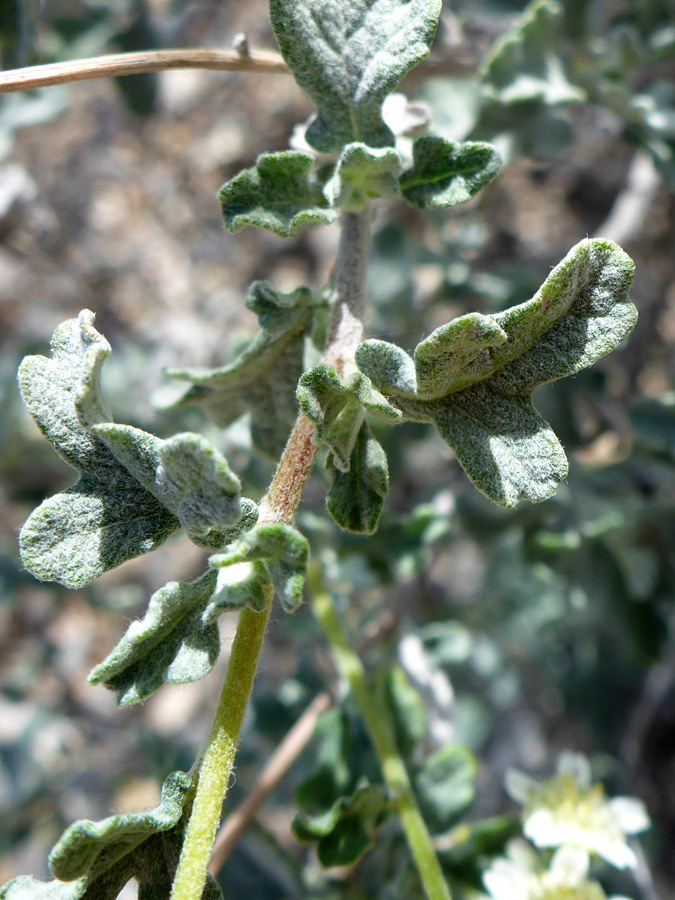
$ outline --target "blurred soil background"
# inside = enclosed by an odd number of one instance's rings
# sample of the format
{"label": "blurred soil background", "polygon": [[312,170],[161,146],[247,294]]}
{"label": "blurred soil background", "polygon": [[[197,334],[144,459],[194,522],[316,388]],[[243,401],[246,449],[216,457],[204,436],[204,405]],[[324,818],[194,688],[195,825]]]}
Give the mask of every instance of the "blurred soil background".
{"label": "blurred soil background", "polygon": [[[452,732],[475,749],[481,761],[481,811],[510,808],[500,786],[507,765],[548,772],[559,749],[587,750],[623,791],[645,798],[656,822],[640,887],[644,898],[673,896],[675,870],[666,850],[675,838],[675,662],[672,643],[675,356],[675,198],[643,147],[625,139],[625,123],[605,106],[579,102],[563,111],[573,136],[558,152],[513,154],[500,177],[467,206],[429,217],[394,202],[378,211],[370,288],[376,308],[368,332],[410,346],[449,317],[474,309],[491,311],[528,298],[573,244],[593,234],[617,238],[637,263],[633,297],[641,319],[629,343],[566,389],[543,394],[542,406],[572,452],[570,483],[551,513],[494,514],[469,496],[468,482],[444,445],[417,425],[399,447],[390,446],[393,473],[384,538],[369,549],[356,537],[338,554],[342,574],[354,587],[367,660],[394,654],[402,634],[451,620],[471,638],[463,671],[471,670]],[[197,413],[158,414],[153,401],[166,390],[165,366],[223,365],[255,330],[242,301],[250,281],[263,278],[282,290],[326,282],[337,241],[336,227],[306,229],[290,242],[255,229],[225,236],[216,195],[218,187],[262,153],[286,148],[294,125],[306,119],[312,107],[289,77],[178,70],[124,84],[101,80],[48,90],[30,98],[3,97],[0,111],[0,380],[0,511],[0,883],[19,873],[45,876],[47,853],[68,822],[146,807],[157,800],[159,779],[175,768],[188,768],[205,739],[227,658],[225,651],[209,678],[194,685],[168,686],[140,707],[117,710],[113,696],[85,679],[162,583],[202,572],[203,553],[180,539],[76,592],[37,583],[20,567],[16,535],[32,507],[73,480],[23,411],[15,384],[16,367],[25,353],[46,353],[54,326],[88,307],[113,347],[104,382],[116,418],[167,435],[177,430],[205,430],[260,497],[273,465],[251,460],[244,426],[220,433]],[[227,46],[242,31],[253,48],[275,47],[264,1],[88,4],[80,0],[49,0],[38,9],[27,61],[83,57],[116,50],[155,46]],[[299,713],[333,675],[307,610],[289,622],[277,612],[267,643],[231,802],[246,794],[258,768]],[[478,3],[446,10],[432,60],[402,84],[403,91],[430,104],[443,134],[470,133],[480,59],[522,6]],[[635,568],[626,586],[602,586],[608,605],[574,594],[573,575],[528,551],[532,534],[569,532],[569,508],[578,511],[596,488],[606,500],[605,513],[642,510],[611,551]],[[303,772],[303,763],[242,847],[228,886],[257,890],[259,897],[296,897],[287,858],[301,855],[289,832],[291,788]],[[418,530],[420,545],[393,561],[385,541],[404,522],[419,522],[423,503],[438,535]],[[316,530],[325,488],[317,477],[304,503],[305,528]],[[612,593],[626,589],[640,620],[611,618]],[[565,597],[546,620],[546,639],[533,623],[555,591]],[[609,668],[591,692],[579,672],[596,672],[607,646]],[[558,639],[561,649],[555,678],[538,661]],[[220,623],[224,650],[230,645],[235,620],[227,615]],[[673,57],[659,62],[659,80],[675,79]],[[653,68],[635,74],[634,90],[657,77]],[[638,629],[652,629],[638,649],[625,649]],[[327,552],[335,552],[336,533],[321,534]],[[594,570],[592,555],[567,567]],[[660,893],[648,894],[650,866]],[[589,621],[603,638],[589,643]],[[566,528],[550,526],[562,514]]]}

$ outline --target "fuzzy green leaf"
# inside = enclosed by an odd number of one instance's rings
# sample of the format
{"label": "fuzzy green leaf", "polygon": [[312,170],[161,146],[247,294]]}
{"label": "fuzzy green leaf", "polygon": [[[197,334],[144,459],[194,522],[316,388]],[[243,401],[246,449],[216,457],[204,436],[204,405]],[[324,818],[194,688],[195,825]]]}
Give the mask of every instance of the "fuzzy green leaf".
{"label": "fuzzy green leaf", "polygon": [[270,577],[263,563],[257,560],[220,565],[218,569],[215,589],[203,614],[203,621],[208,622],[214,620],[222,611],[236,609],[247,606],[255,611],[263,611],[267,603],[266,588],[271,585]]}
{"label": "fuzzy green leaf", "polygon": [[124,636],[104,661],[93,669],[88,679],[91,684],[101,683],[118,694],[118,704],[125,706],[144,700],[166,683],[179,684],[194,681],[204,677],[210,672],[220,651],[220,643],[217,625],[205,621],[204,613],[216,586],[216,572],[210,571],[194,582],[170,582],[152,595],[144,619],[132,622]]}
{"label": "fuzzy green leaf", "polygon": [[[309,549],[307,541],[295,528],[281,523],[257,525],[223,553],[212,556],[208,562],[214,568],[228,567],[237,564],[258,561],[262,562],[273,586],[275,594],[287,612],[293,612],[301,604],[304,582],[307,572]],[[239,571],[246,578],[253,577],[254,573]]]}
{"label": "fuzzy green leaf", "polygon": [[395,424],[401,421],[403,415],[380,392],[374,389],[370,380],[359,372],[354,372],[344,380],[340,379],[333,368],[321,363],[303,374],[298,384],[297,398],[303,412],[316,426],[315,439],[328,445],[334,457],[335,466],[344,473],[349,470],[351,456],[366,413],[379,421],[389,424]]}
{"label": "fuzzy green leaf", "polygon": [[563,5],[555,0],[536,0],[526,8],[520,21],[497,41],[482,65],[480,74],[484,96],[489,100],[503,104],[513,104],[531,101],[537,101],[550,105],[564,104],[585,99],[585,93],[568,81],[559,54],[561,24],[564,16]]}
{"label": "fuzzy green leaf", "polygon": [[359,534],[371,534],[375,532],[388,489],[388,466],[385,451],[369,430],[368,424],[364,421],[359,429],[350,459],[349,471],[345,472],[336,467],[334,456],[329,456],[326,461],[326,468],[332,480],[332,484],[326,499],[326,508],[334,520],[343,530]]}
{"label": "fuzzy green leaf", "polygon": [[401,193],[408,202],[421,209],[444,208],[468,201],[486,184],[499,174],[501,163],[498,153],[491,144],[483,142],[470,142],[456,143],[440,137],[426,136],[417,139],[413,146],[413,167],[402,174],[399,180]]}
{"label": "fuzzy green leaf", "polygon": [[601,238],[580,242],[552,272],[532,300],[490,317],[472,313],[438,329],[417,347],[414,362],[400,348],[382,341],[367,341],[357,349],[357,365],[409,420],[433,422],[477,487],[498,504],[511,508],[521,497],[540,502],[552,495],[568,470],[564,452],[552,430],[531,405],[531,394],[538,386],[581,370],[614,349],[633,328],[638,314],[628,297],[634,269],[633,261],[615,244]]}
{"label": "fuzzy green leaf", "polygon": [[388,814],[388,805],[385,787],[381,785],[369,785],[358,788],[351,796],[338,798],[327,811],[316,814],[299,814],[293,819],[292,830],[296,840],[302,843],[316,843],[319,862],[324,868],[352,865],[374,845],[373,835],[382,825]]}
{"label": "fuzzy green leaf", "polygon": [[376,198],[391,197],[399,194],[398,176],[401,170],[400,158],[396,150],[392,148],[375,149],[360,143],[353,143],[346,146],[342,152],[331,177],[324,187],[324,193],[333,207],[339,207],[346,211],[357,212],[363,210],[370,201]]}
{"label": "fuzzy green leaf", "polygon": [[175,405],[179,408],[200,404],[218,425],[225,427],[248,411],[251,415],[253,443],[261,450],[276,458],[282,452],[297,414],[295,392],[301,375],[304,345],[303,337],[310,329],[314,318],[323,308],[325,300],[303,287],[289,294],[278,293],[264,282],[256,282],[251,288],[246,301],[247,308],[257,314],[262,329],[232,364],[220,369],[170,370],[171,377],[191,382],[191,386]]}
{"label": "fuzzy green leaf", "polygon": [[92,426],[91,431],[104,442],[116,458],[167,509],[175,515],[192,540],[200,545],[216,549],[222,545],[222,534],[231,529],[236,530],[245,512],[249,512],[249,504],[242,505],[239,480],[230,469],[226,459],[201,435],[189,433],[178,434],[165,441],[132,426],[105,423]]}
{"label": "fuzzy green leaf", "polygon": [[[63,322],[55,331],[51,344],[51,358],[32,356],[25,358],[19,369],[19,381],[23,400],[37,424],[60,456],[81,475],[78,482],[67,490],[43,502],[30,516],[21,532],[21,554],[25,567],[38,579],[59,582],[69,587],[82,587],[106,571],[132,558],[153,550],[180,526],[178,519],[138,482],[104,445],[81,424],[76,404],[81,385],[98,384],[100,364],[110,351],[109,343],[93,328],[94,313],[84,310],[78,318]],[[109,419],[99,398],[97,412]]]}
{"label": "fuzzy green leaf", "polygon": [[317,106],[317,116],[307,131],[307,140],[316,150],[338,153],[344,145],[357,141],[375,148],[394,144],[394,136],[381,118],[381,106],[386,96],[394,89],[405,73],[427,55],[436,29],[441,7],[440,0],[343,0],[339,5],[331,0],[271,0],[270,9],[273,28],[282,53],[298,84]]}
{"label": "fuzzy green leaf", "polygon": [[282,237],[293,237],[302,225],[314,223],[332,223],[336,217],[336,212],[329,208],[320,183],[315,179],[311,171],[314,160],[311,154],[290,150],[277,153],[262,154],[258,158],[255,166],[242,171],[221,187],[219,194],[226,230],[234,234],[247,225],[262,227]]}
{"label": "fuzzy green leaf", "polygon": [[[68,828],[50,854],[50,868],[58,881],[42,882],[23,876],[8,883],[0,891],[1,900],[114,900],[127,882],[133,878],[139,883],[138,900],[169,900],[182,842],[182,836],[192,799],[193,778],[181,772],[174,772],[163,783],[159,805],[147,812],[112,816],[101,821],[80,820]],[[222,893],[215,881],[209,877],[201,900],[222,900]]]}

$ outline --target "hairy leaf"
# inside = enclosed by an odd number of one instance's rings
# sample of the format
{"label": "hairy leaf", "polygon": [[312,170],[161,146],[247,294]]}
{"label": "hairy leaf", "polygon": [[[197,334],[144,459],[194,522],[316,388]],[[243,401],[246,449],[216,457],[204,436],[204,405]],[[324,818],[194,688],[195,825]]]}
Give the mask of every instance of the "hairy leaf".
{"label": "hairy leaf", "polygon": [[531,395],[535,387],[584,369],[619,345],[635,324],[637,313],[628,296],[634,269],[633,261],[615,244],[601,238],[580,242],[552,272],[532,300],[490,317],[472,313],[437,329],[416,348],[414,361],[398,347],[382,341],[368,341],[359,346],[356,356],[359,367],[409,420],[433,422],[477,487],[498,504],[511,508],[521,497],[540,502],[552,495],[568,470],[564,452],[552,430],[532,406]]}
{"label": "hairy leaf", "polygon": [[[37,424],[60,456],[81,475],[78,482],[67,490],[43,502],[30,516],[21,532],[21,554],[25,567],[38,579],[59,582],[69,587],[82,587],[106,571],[132,558],[155,549],[180,526],[179,520],[133,477],[100,440],[89,432],[80,422],[76,403],[81,385],[98,384],[100,365],[110,351],[109,343],[93,328],[94,315],[85,309],[78,318],[66,321],[57,328],[51,341],[51,358],[32,356],[25,358],[19,370],[19,381],[23,400]],[[98,397],[98,413],[109,418]]]}
{"label": "hairy leaf", "polygon": [[497,41],[482,65],[480,74],[484,96],[489,100],[505,104],[514,104],[536,100],[551,106],[585,99],[585,93],[568,81],[558,51],[560,27],[564,13],[562,4],[553,0],[538,0],[527,7],[520,22]]}
{"label": "hairy leaf", "polygon": [[314,177],[311,171],[314,160],[311,154],[290,150],[277,153],[262,154],[258,158],[255,166],[242,171],[221,187],[219,194],[226,230],[234,234],[247,225],[262,227],[282,237],[292,237],[302,225],[314,223],[329,223],[335,220],[336,212],[329,208],[320,184]]}
{"label": "hairy leaf", "polygon": [[486,184],[499,174],[501,163],[498,153],[491,144],[483,142],[470,142],[456,143],[440,137],[426,136],[417,139],[413,146],[413,167],[401,175],[399,182],[401,192],[406,200],[415,206],[424,209],[449,207],[469,200]]}
{"label": "hairy leaf", "polygon": [[321,363],[303,374],[298,384],[297,397],[302,411],[316,426],[316,440],[326,443],[334,457],[335,467],[344,472],[349,470],[351,456],[366,413],[382,423],[395,424],[402,419],[401,413],[378,391],[374,389],[371,381],[358,371],[341,380],[333,368]]}
{"label": "hairy leaf", "polygon": [[400,158],[396,150],[392,148],[375,149],[360,143],[353,143],[346,146],[342,152],[331,177],[324,187],[324,193],[333,207],[339,207],[346,211],[355,212],[363,210],[368,203],[375,198],[395,196],[399,194],[398,176],[401,170]]}
{"label": "hairy leaf", "polygon": [[356,534],[371,534],[375,532],[388,489],[388,466],[385,451],[372,434],[365,420],[359,429],[351,455],[347,472],[337,469],[334,456],[329,456],[326,461],[326,468],[332,480],[332,484],[326,499],[326,507],[331,516],[342,529]]}
{"label": "hairy leaf", "polygon": [[203,621],[208,622],[214,620],[222,611],[235,609],[247,606],[255,611],[263,611],[267,602],[266,590],[271,584],[270,577],[263,563],[257,560],[241,562],[220,566],[217,573],[217,580],[214,592],[203,614]]}
{"label": "hairy leaf", "polygon": [[295,391],[302,372],[303,336],[310,330],[314,316],[324,307],[326,301],[303,287],[289,294],[278,293],[264,282],[256,282],[251,288],[246,301],[247,308],[257,314],[262,329],[234,362],[221,369],[171,370],[170,376],[191,382],[191,386],[175,405],[179,408],[194,405],[201,405],[218,425],[225,427],[244,413],[251,413],[253,443],[261,450],[275,457],[282,452],[297,413]]}
{"label": "hairy leaf", "polygon": [[[229,547],[223,553],[212,556],[209,561],[213,568],[229,567],[235,564],[262,561],[275,592],[286,612],[293,612],[302,602],[302,592],[307,571],[309,552],[307,540],[293,527],[280,523],[258,525]],[[247,572],[245,577],[250,577],[251,573]]]}
{"label": "hairy leaf", "polygon": [[347,144],[357,141],[376,147],[392,145],[395,138],[381,118],[381,106],[386,96],[394,89],[405,73],[428,54],[440,14],[441,0],[344,0],[339,5],[331,0],[271,0],[270,7],[273,28],[283,56],[301,88],[317,105],[317,116],[307,131],[307,141],[318,150],[337,153]]}
{"label": "hairy leaf", "polygon": [[[127,882],[133,878],[139,883],[139,900],[169,900],[182,842],[182,836],[192,799],[193,777],[180,772],[174,772],[163,783],[159,805],[147,812],[112,816],[101,821],[80,820],[68,828],[50,854],[50,867],[57,881],[43,883],[25,876],[15,879],[0,889],[1,900],[114,900]],[[222,891],[209,876],[202,900],[222,900]]]}
{"label": "hairy leaf", "polygon": [[196,543],[214,549],[222,546],[222,534],[231,529],[236,532],[245,512],[249,512],[249,504],[242,505],[239,480],[230,469],[226,459],[201,435],[190,433],[177,434],[165,441],[132,426],[106,423],[92,426],[91,431],[104,442],[114,455],[140,483],[158,499],[160,503],[177,517],[181,525]]}
{"label": "hairy leaf", "polygon": [[217,572],[210,571],[194,582],[170,582],[152,595],[144,619],[132,622],[124,636],[106,659],[91,671],[88,681],[93,684],[100,683],[117,692],[119,705],[125,706],[144,700],[166,683],[178,684],[194,681],[206,676],[212,668],[220,651],[220,642],[217,624],[204,623],[204,612],[216,587]]}

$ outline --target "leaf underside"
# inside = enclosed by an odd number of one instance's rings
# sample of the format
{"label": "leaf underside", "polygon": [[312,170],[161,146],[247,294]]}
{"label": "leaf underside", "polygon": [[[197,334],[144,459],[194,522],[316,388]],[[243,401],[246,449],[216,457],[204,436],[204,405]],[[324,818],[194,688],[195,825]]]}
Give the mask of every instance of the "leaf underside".
{"label": "leaf underside", "polygon": [[357,436],[356,442],[350,458],[350,466],[347,472],[340,471],[335,465],[332,456],[327,458],[326,467],[332,482],[326,501],[326,508],[336,523],[344,530],[359,534],[371,534],[375,532],[388,489],[388,466],[385,451],[372,434],[367,423],[363,422]]}
{"label": "leaf underside", "polygon": [[394,136],[382,119],[381,106],[386,96],[394,89],[405,73],[428,54],[440,14],[441,0],[344,0],[339,5],[332,0],[270,0],[270,10],[272,23],[280,49],[299,86],[316,104],[317,114],[306,134],[308,142],[317,150],[336,153],[346,144],[359,141],[373,148],[394,144]]}
{"label": "leaf underside", "polygon": [[634,325],[638,314],[628,297],[634,269],[633,261],[614,243],[600,238],[580,242],[552,272],[532,300],[495,315],[468,314],[441,327],[417,346],[413,360],[397,346],[381,341],[365,341],[355,355],[360,368],[409,420],[434,423],[475,485],[493,501],[505,507],[512,507],[522,498],[541,502],[552,495],[567,472],[566,456],[552,429],[532,406],[531,395],[538,386],[580,371],[617,347]]}
{"label": "leaf underside", "polygon": [[116,692],[119,705],[125,706],[147,699],[165,683],[180,684],[197,680],[206,676],[214,665],[220,650],[218,626],[211,622],[205,624],[204,612],[215,589],[217,572],[209,571],[195,582],[170,582],[151,596],[144,619],[132,622],[124,636],[106,659],[93,669],[88,679],[91,684],[101,683],[107,688]]}

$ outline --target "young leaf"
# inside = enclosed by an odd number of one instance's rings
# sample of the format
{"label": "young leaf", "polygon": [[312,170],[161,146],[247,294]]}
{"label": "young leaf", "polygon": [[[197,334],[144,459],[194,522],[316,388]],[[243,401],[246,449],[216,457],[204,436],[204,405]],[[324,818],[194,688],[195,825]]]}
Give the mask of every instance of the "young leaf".
{"label": "young leaf", "polygon": [[344,380],[340,379],[333,368],[325,364],[320,364],[304,373],[300,379],[297,390],[297,398],[303,412],[316,426],[316,439],[327,444],[333,454],[335,466],[342,472],[349,471],[350,459],[366,412],[377,420],[389,424],[395,424],[401,421],[401,413],[378,391],[374,389],[371,381],[359,372],[353,373]]}
{"label": "young leaf", "polygon": [[131,623],[126,633],[105,660],[93,669],[88,679],[91,684],[102,683],[106,687],[117,692],[118,705],[125,706],[144,700],[166,683],[179,684],[194,681],[206,676],[214,665],[220,650],[220,642],[217,624],[205,623],[204,613],[216,586],[217,572],[210,571],[194,582],[170,582],[151,596],[145,618]]}
{"label": "young leaf", "polygon": [[98,383],[98,372],[102,361],[110,351],[109,344],[93,327],[94,314],[86,310],[76,318],[62,323],[54,333],[51,344],[51,358],[31,356],[24,359],[19,370],[19,382],[24,402],[37,424],[60,456],[81,475],[78,482],[63,492],[44,501],[30,516],[21,532],[21,554],[25,567],[38,579],[58,582],[73,588],[82,587],[106,571],[134,557],[153,550],[181,526],[178,519],[133,477],[98,438],[91,434],[80,422],[75,402],[81,383]]}
{"label": "young leaf", "polygon": [[344,530],[358,534],[371,534],[375,532],[388,489],[388,466],[385,452],[364,421],[359,429],[350,459],[349,469],[346,473],[335,466],[335,456],[329,456],[326,461],[326,468],[332,480],[332,484],[326,499],[326,508],[336,523]]}
{"label": "young leaf", "polygon": [[[308,565],[309,549],[307,541],[295,528],[281,523],[257,525],[223,553],[212,556],[208,562],[214,568],[228,567],[236,564],[257,561],[262,561],[276,594],[287,613],[295,611],[302,601],[302,593]],[[245,577],[250,577],[250,571]]]}
{"label": "young leaf", "polygon": [[427,55],[434,36],[441,8],[440,0],[343,0],[339,6],[332,0],[270,0],[272,25],[282,53],[298,84],[317,106],[317,116],[308,129],[306,137],[311,146],[320,151],[339,153],[344,145],[357,141],[376,147],[392,145],[395,138],[381,118],[381,106],[386,96],[394,89],[405,73]]}
{"label": "young leaf", "polygon": [[277,292],[265,283],[257,282],[251,288],[246,301],[247,308],[257,314],[262,330],[232,364],[220,369],[171,370],[169,374],[173,377],[191,382],[191,386],[175,405],[179,408],[200,404],[218,425],[225,427],[246,412],[250,412],[252,423],[252,438],[255,445],[264,452],[276,456],[282,452],[297,413],[295,391],[302,372],[303,335],[310,330],[313,319],[325,303],[324,299],[303,287],[287,295]]}
{"label": "young leaf", "polygon": [[[114,900],[127,882],[133,878],[139,883],[138,900],[169,900],[182,842],[182,836],[193,795],[193,777],[181,772],[173,772],[162,785],[160,804],[148,812],[112,816],[101,821],[80,820],[68,828],[50,854],[50,867],[57,881],[41,882],[25,877],[16,878],[0,889],[1,900]],[[215,881],[209,877],[202,900],[222,900],[222,893]]]}
{"label": "young leaf", "polygon": [[532,406],[531,394],[538,386],[581,370],[614,349],[633,328],[638,313],[627,297],[634,271],[633,262],[617,245],[608,240],[597,239],[580,242],[552,272],[532,300],[490,317],[472,313],[438,329],[417,347],[414,362],[400,348],[382,341],[367,341],[357,349],[356,363],[410,420],[433,422],[477,487],[498,504],[511,508],[521,497],[540,502],[553,494],[567,470],[564,452],[552,430]]}
{"label": "young leaf", "polygon": [[559,55],[560,27],[564,14],[563,5],[555,0],[534,0],[526,9],[520,22],[497,41],[481,67],[481,78],[484,96],[489,100],[503,104],[512,104],[538,100],[548,105],[557,105],[585,99],[585,93],[568,81]]}
{"label": "young leaf", "polygon": [[344,148],[332,175],[324,187],[324,193],[332,207],[338,207],[351,212],[360,212],[373,199],[383,197],[392,197],[400,194],[397,177],[401,170],[400,158],[396,150],[392,148],[374,149],[360,143],[351,143]]}
{"label": "young leaf", "polygon": [[292,237],[302,225],[314,223],[332,223],[336,217],[336,212],[329,208],[320,184],[312,175],[313,155],[299,151],[290,150],[277,153],[262,154],[258,158],[255,166],[242,171],[221,187],[219,194],[226,230],[234,234],[247,225],[262,227],[282,237]]}
{"label": "young leaf", "polygon": [[202,620],[207,623],[213,621],[222,611],[235,609],[247,606],[255,611],[263,611],[267,602],[266,589],[272,584],[264,564],[257,560],[234,563],[218,567],[215,589],[203,613]]}
{"label": "young leaf", "polygon": [[499,174],[501,163],[498,153],[491,144],[483,142],[470,142],[456,143],[440,137],[427,136],[418,138],[413,145],[413,167],[402,174],[399,180],[401,193],[408,202],[421,209],[444,208],[468,201],[486,184]]}

